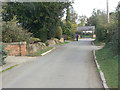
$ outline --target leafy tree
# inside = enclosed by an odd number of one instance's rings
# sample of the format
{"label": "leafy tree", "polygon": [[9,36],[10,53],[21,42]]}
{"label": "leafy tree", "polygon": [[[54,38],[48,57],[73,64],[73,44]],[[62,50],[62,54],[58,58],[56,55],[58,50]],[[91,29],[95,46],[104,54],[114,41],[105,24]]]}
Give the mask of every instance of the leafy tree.
{"label": "leafy tree", "polygon": [[72,22],[76,22],[77,18],[78,18],[78,14],[74,11],[73,7],[71,7],[70,20]]}
{"label": "leafy tree", "polygon": [[57,31],[56,32],[56,33],[55,37],[59,39],[62,37],[62,30],[61,26],[59,26]]}
{"label": "leafy tree", "polygon": [[99,10],[93,9],[92,16],[91,17],[87,19],[87,25],[90,26],[95,26],[95,27],[99,24],[103,24],[103,25],[107,23],[107,18],[106,20],[107,16],[105,12],[98,9]]}
{"label": "leafy tree", "polygon": [[104,26],[107,22],[107,21],[106,17],[107,19],[106,14],[104,11],[94,9],[91,17],[89,19],[88,17],[87,24],[89,26],[95,26],[96,27],[96,31],[95,31],[97,38],[98,41],[105,41],[106,39],[106,33],[105,26]]}
{"label": "leafy tree", "polygon": [[107,45],[110,45],[110,47],[116,55],[116,52],[117,54],[119,43],[118,45],[119,36],[117,27],[120,28],[116,25],[120,25],[118,24],[119,22],[119,11],[117,14],[117,11],[109,13],[110,15],[110,23],[107,23],[107,16],[105,12],[104,11],[96,10],[94,8],[92,16],[88,19],[88,21],[87,25],[92,25],[96,26],[96,32],[97,40],[102,42],[106,42]]}
{"label": "leafy tree", "polygon": [[67,21],[64,26],[64,34],[65,34],[69,36],[70,35],[71,23],[70,21]]}
{"label": "leafy tree", "polygon": [[79,16],[78,19],[78,23],[79,21],[78,27],[81,26],[85,26],[87,19],[87,17],[85,16]]}
{"label": "leafy tree", "polygon": [[68,39],[73,40],[75,37],[75,32],[77,28],[76,19],[77,19],[77,15],[73,9],[72,7],[68,7],[67,9],[67,13],[66,20],[63,20],[62,22],[63,34],[67,36]]}
{"label": "leafy tree", "polygon": [[7,22],[7,21],[11,21],[12,20],[14,16],[16,16],[18,23],[22,25],[23,28],[28,30],[28,31],[33,33],[34,37],[40,38],[42,41],[46,41],[46,40],[51,38],[55,36],[55,33],[59,24],[64,13],[64,9],[68,7],[70,4],[71,3],[58,2],[60,3],[56,2],[15,2],[17,3],[11,2],[13,3],[8,3],[3,6],[3,20]]}
{"label": "leafy tree", "polygon": [[67,7],[67,11],[66,20],[67,24],[70,20],[70,9],[71,8]]}
{"label": "leafy tree", "polygon": [[76,35],[75,33],[77,30],[77,26],[76,22],[73,22],[71,25],[70,36],[73,38],[71,39],[75,39]]}

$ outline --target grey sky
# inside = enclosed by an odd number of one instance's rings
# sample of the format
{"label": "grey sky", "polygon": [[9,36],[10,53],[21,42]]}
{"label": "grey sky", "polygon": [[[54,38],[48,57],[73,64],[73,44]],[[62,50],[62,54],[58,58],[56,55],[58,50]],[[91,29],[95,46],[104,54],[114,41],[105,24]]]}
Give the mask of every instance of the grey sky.
{"label": "grey sky", "polygon": [[[87,15],[85,16],[90,17],[92,12],[94,8],[99,9],[106,11],[106,0],[75,0],[74,5],[73,3],[73,7],[77,14],[81,16],[82,15]],[[109,11],[112,12],[110,11],[115,11],[116,6],[117,8],[118,3],[120,0],[109,0]]]}

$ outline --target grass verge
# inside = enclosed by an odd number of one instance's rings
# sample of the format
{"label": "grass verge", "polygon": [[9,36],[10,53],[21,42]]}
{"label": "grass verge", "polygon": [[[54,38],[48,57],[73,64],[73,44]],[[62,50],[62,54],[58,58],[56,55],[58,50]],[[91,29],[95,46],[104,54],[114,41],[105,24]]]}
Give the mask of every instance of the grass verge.
{"label": "grass verge", "polygon": [[69,42],[66,41],[62,43],[58,43],[55,45],[60,45],[61,47],[61,45],[69,43]]}
{"label": "grass verge", "polygon": [[94,44],[97,46],[104,46],[106,44],[104,42],[100,42],[96,40],[95,39]]}
{"label": "grass verge", "polygon": [[96,54],[97,60],[101,68],[104,73],[104,74],[106,81],[106,82],[110,89],[111,88],[118,88],[118,55],[114,55],[111,49],[107,46],[104,47],[104,48],[97,51],[96,50]]}
{"label": "grass verge", "polygon": [[18,64],[15,65],[10,67],[6,69],[1,71],[0,73],[4,72],[13,68],[16,66],[20,65]]}
{"label": "grass verge", "polygon": [[92,35],[84,35],[81,37],[86,38],[92,38]]}
{"label": "grass verge", "polygon": [[55,47],[48,47],[48,48],[35,53],[34,53],[29,56],[36,57],[37,56],[41,56],[41,54],[46,52],[54,48]]}
{"label": "grass verge", "polygon": [[91,38],[94,39],[96,39],[96,37]]}

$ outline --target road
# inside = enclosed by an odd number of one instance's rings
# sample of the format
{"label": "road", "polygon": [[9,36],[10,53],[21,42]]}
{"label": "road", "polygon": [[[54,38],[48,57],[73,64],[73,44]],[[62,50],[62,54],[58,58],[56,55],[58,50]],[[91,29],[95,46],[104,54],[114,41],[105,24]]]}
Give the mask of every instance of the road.
{"label": "road", "polygon": [[2,74],[2,80],[3,78],[2,84],[3,88],[102,88],[102,83],[100,79],[99,73],[97,71],[94,61],[92,53],[92,50],[96,48],[92,45],[91,44],[91,39],[82,39],[77,42],[78,41],[74,41],[67,44],[59,47],[54,50],[50,53],[44,56],[38,57],[34,60],[36,61],[26,63],[19,65],[12,69],[7,71]]}

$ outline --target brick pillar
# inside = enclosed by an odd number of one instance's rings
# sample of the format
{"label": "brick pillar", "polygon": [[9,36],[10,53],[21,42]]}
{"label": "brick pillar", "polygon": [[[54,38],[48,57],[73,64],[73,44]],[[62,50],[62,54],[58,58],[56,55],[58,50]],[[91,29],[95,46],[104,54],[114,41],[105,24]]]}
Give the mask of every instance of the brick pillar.
{"label": "brick pillar", "polygon": [[13,43],[5,43],[3,44],[7,45],[5,49],[7,51],[8,55],[13,56],[25,56],[27,54],[26,47],[26,42],[17,42]]}

